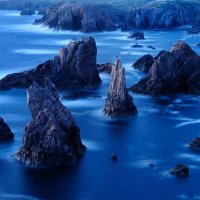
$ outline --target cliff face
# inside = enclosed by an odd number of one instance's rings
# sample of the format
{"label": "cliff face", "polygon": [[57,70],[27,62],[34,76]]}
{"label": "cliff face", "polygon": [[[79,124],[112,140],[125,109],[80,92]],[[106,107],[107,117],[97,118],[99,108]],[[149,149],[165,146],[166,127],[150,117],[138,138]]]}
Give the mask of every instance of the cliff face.
{"label": "cliff face", "polygon": [[125,73],[125,69],[122,67],[121,62],[120,60],[117,60],[117,64],[112,67],[111,78],[108,95],[107,94],[106,104],[104,109],[104,113],[109,116],[112,117],[123,117],[130,116],[136,113],[137,113],[137,109],[133,102],[133,98],[128,94],[128,91],[126,87]]}
{"label": "cliff face", "polygon": [[154,58],[154,61],[147,76],[139,81],[136,85],[134,85],[131,89],[136,92],[153,95],[174,94],[179,93],[200,94],[200,79],[199,81],[200,73],[200,58],[186,43],[182,41],[178,41],[172,48],[170,51],[163,51],[159,53],[159,55]]}
{"label": "cliff face", "polygon": [[44,85],[45,78],[49,78],[54,81],[56,87],[61,89],[80,88],[86,88],[96,86],[101,82],[98,71],[96,68],[96,61],[97,49],[95,40],[91,37],[86,37],[81,40],[77,40],[72,42],[67,46],[61,49],[59,53],[59,56],[55,56],[52,60],[49,60],[44,63],[40,65],[34,69],[20,73],[16,73],[8,75],[4,78],[0,80],[0,89],[8,89],[13,87],[22,88],[27,88],[33,83],[31,82],[36,82],[41,85]]}
{"label": "cliff face", "polygon": [[93,5],[74,4],[70,3],[60,3],[46,10],[44,15],[42,19],[38,20],[36,20],[36,23],[43,23],[51,28],[59,29],[64,30],[72,30],[86,32],[108,31],[112,31],[116,29],[115,24],[113,20],[109,14],[108,15],[106,11],[103,11],[100,7]]}
{"label": "cliff face", "polygon": [[127,13],[125,22],[124,27],[125,30],[133,28],[171,28],[184,25],[194,25],[197,19],[200,15],[200,6],[199,4],[189,3],[187,2],[183,3],[169,2],[167,3],[157,3],[149,4],[139,9],[135,9]]}

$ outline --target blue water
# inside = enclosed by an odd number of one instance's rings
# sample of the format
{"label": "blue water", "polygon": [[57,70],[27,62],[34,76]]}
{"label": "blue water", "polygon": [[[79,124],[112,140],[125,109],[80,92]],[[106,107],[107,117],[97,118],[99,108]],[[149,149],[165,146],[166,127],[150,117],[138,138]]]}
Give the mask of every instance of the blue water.
{"label": "blue water", "polygon": [[[200,98],[193,96],[181,96],[156,98],[132,93],[134,100],[139,112],[137,116],[124,120],[112,120],[104,116],[102,112],[109,84],[109,75],[101,75],[103,82],[98,90],[89,91],[82,91],[84,95],[75,100],[63,100],[64,104],[69,108],[81,129],[81,138],[88,149],[83,159],[75,166],[69,169],[42,171],[28,169],[16,161],[12,156],[22,144],[23,130],[25,126],[31,119],[26,102],[26,90],[0,91],[0,114],[10,126],[15,135],[14,142],[0,144],[0,200],[8,199],[29,200],[39,199],[52,200],[119,200],[124,199],[129,200],[159,200],[190,199],[187,194],[194,193],[193,199],[200,199],[200,155],[192,152],[187,148],[187,144],[192,138],[200,135]],[[9,73],[21,71],[33,68],[42,62],[57,54],[59,48],[65,45],[73,38],[79,38],[85,35],[78,32],[57,32],[41,26],[32,25],[35,19],[41,16],[20,16],[18,11],[0,11],[0,78]],[[131,48],[135,41],[126,37],[130,34],[120,32],[89,34],[96,38],[98,49],[98,63],[113,62],[117,56],[121,58],[126,70],[127,87],[138,81],[144,74],[131,68],[132,63],[141,56],[147,53],[155,55],[162,49],[168,50],[173,43],[180,39],[185,40],[196,51],[200,54],[200,49],[195,45],[200,42],[198,37],[186,34],[182,29],[167,31],[145,31],[146,40],[137,42],[145,47],[136,50]],[[189,166],[191,170],[190,176],[185,179],[179,179],[168,174],[169,170],[178,163],[183,163]],[[118,155],[118,162],[112,162],[109,156],[115,151]],[[148,45],[156,46],[156,50],[147,49]],[[154,167],[149,167],[150,163],[154,163]],[[177,109],[177,104],[180,104],[180,109]]]}

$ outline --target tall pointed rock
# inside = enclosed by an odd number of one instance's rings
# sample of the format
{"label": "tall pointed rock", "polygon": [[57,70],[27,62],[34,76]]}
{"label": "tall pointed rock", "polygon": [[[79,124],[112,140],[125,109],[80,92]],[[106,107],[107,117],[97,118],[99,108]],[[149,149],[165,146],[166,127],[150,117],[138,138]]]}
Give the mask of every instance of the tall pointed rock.
{"label": "tall pointed rock", "polygon": [[105,106],[104,111],[105,114],[111,117],[124,117],[134,115],[136,112],[137,114],[137,109],[133,102],[133,98],[130,96],[126,87],[125,73],[125,69],[122,67],[121,62],[119,59],[117,59],[116,64],[112,67],[111,80]]}

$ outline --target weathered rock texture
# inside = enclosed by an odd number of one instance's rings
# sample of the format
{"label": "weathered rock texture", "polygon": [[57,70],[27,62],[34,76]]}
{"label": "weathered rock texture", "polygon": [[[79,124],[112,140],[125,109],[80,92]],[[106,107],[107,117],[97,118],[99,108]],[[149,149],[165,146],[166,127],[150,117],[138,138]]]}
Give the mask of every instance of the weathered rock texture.
{"label": "weathered rock texture", "polygon": [[78,30],[84,32],[110,31],[112,31],[116,29],[115,23],[109,14],[99,7],[94,5],[72,4],[74,3],[60,3],[58,4],[53,6],[45,11],[45,13],[42,19],[38,20],[36,20],[36,23],[43,23],[51,28],[59,29],[64,30],[73,30],[77,31]]}
{"label": "weathered rock texture", "polygon": [[144,40],[145,38],[144,37],[144,33],[142,32],[133,32],[129,37],[129,38],[133,38],[137,40]]}
{"label": "weathered rock texture", "polygon": [[13,139],[14,135],[8,125],[4,122],[3,118],[0,117],[0,141],[5,140],[9,140]]}
{"label": "weathered rock texture", "polygon": [[23,145],[18,152],[15,157],[20,161],[31,167],[52,167],[67,166],[75,164],[79,158],[81,158],[84,154],[85,148],[81,141],[80,136],[80,132],[79,128],[76,124],[69,110],[65,107],[62,104],[59,100],[59,96],[56,91],[55,87],[51,81],[47,79],[47,88],[43,88],[38,85],[34,83],[29,87],[27,91],[28,95],[27,99],[30,111],[32,116],[32,120],[25,128],[25,132],[23,141]]}
{"label": "weathered rock texture", "polygon": [[150,69],[150,70],[147,76],[139,81],[138,83],[130,88],[135,92],[153,95],[172,94],[180,93],[193,94],[200,94],[200,58],[186,43],[182,41],[178,41],[173,47],[170,51],[162,51],[154,58],[154,62]]}
{"label": "weathered rock texture", "polygon": [[97,67],[98,71],[101,73],[111,74],[112,68],[114,64],[112,63],[106,63],[104,64],[98,64]]}
{"label": "weathered rock texture", "polygon": [[200,137],[197,137],[193,139],[188,145],[190,149],[194,150],[198,150],[199,152],[200,148]]}
{"label": "weathered rock texture", "polygon": [[135,28],[171,28],[179,26],[188,25],[193,25],[197,22],[196,21],[200,15],[200,5],[198,4],[191,3],[187,2],[182,3],[165,1],[161,2],[156,2],[149,4],[138,9],[136,9],[129,11],[126,15],[125,23],[123,29],[128,30]]}
{"label": "weathered rock texture", "polygon": [[104,113],[109,116],[112,117],[124,117],[133,115],[137,113],[137,109],[133,102],[133,98],[130,96],[126,87],[125,73],[125,69],[122,67],[121,62],[120,60],[117,60],[117,62],[115,66],[113,66],[111,76],[111,80],[109,90],[106,101],[106,104],[104,109]]}
{"label": "weathered rock texture", "polygon": [[135,69],[139,69],[141,71],[145,72],[149,72],[150,67],[151,67],[154,62],[154,58],[149,54],[148,54],[146,55],[145,55],[136,61],[133,65],[133,66]]}
{"label": "weathered rock texture", "polygon": [[16,73],[8,75],[4,78],[0,80],[0,89],[8,89],[13,87],[22,88],[28,88],[34,81],[41,85],[44,85],[44,81],[46,77],[54,81],[56,87],[60,89],[79,88],[85,88],[97,86],[101,82],[98,71],[96,68],[96,61],[97,49],[95,40],[91,37],[87,37],[80,40],[74,41],[70,43],[67,47],[60,49],[59,55],[54,57],[52,60],[49,60],[44,63],[40,65],[34,69],[20,73]]}

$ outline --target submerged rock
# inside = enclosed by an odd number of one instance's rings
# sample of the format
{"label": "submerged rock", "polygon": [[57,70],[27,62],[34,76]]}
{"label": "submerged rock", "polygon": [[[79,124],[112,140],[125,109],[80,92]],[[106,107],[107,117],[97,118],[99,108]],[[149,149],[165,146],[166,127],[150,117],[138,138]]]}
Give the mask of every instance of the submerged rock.
{"label": "submerged rock", "polygon": [[23,10],[20,12],[20,15],[32,15],[37,14],[34,12],[36,11],[31,8],[27,8]]}
{"label": "submerged rock", "polygon": [[129,37],[129,38],[133,38],[137,40],[144,40],[145,38],[144,37],[144,33],[142,32],[133,32]]}
{"label": "submerged rock", "polygon": [[97,86],[101,82],[98,71],[96,68],[96,61],[97,49],[95,40],[91,37],[86,37],[81,40],[76,40],[69,43],[69,45],[59,50],[59,55],[54,57],[52,60],[49,60],[44,63],[40,65],[34,69],[20,73],[16,73],[8,75],[4,78],[0,80],[0,89],[8,89],[13,87],[20,88],[28,88],[33,82],[37,82],[40,85],[44,85],[45,77],[49,78],[54,81],[55,84],[58,89],[81,88],[87,88]]}
{"label": "submerged rock", "polygon": [[35,24],[36,23],[42,23],[50,27],[50,28],[54,28],[64,30],[72,30],[86,32],[108,31],[112,31],[116,29],[115,23],[114,22],[110,15],[98,6],[97,6],[90,4],[66,3],[60,3],[58,4],[53,6],[47,9],[46,10],[42,19],[36,20]]}
{"label": "submerged rock", "polygon": [[[85,148],[81,141],[80,136],[80,130],[72,116],[69,110],[59,101],[58,96],[55,91],[55,88],[52,83],[47,85],[47,88],[43,88],[34,83],[27,89],[27,99],[30,111],[32,116],[32,120],[25,128],[25,132],[23,141],[23,145],[20,149],[16,156],[17,160],[22,162],[31,167],[50,167],[69,166],[75,164],[80,157],[84,156]],[[50,83],[49,79],[47,83]]]}
{"label": "submerged rock", "polygon": [[101,73],[111,74],[112,68],[112,66],[115,64],[111,63],[107,63],[103,64],[98,64],[97,67],[98,71]]}
{"label": "submerged rock", "polygon": [[161,95],[181,93],[190,94],[200,94],[200,82],[199,78],[200,74],[200,57],[191,49],[189,45],[182,41],[178,41],[178,42],[174,44],[173,48],[169,51],[162,51],[154,58],[154,62],[150,68],[150,70],[147,76],[139,81],[138,83],[130,88],[135,92],[153,95]]}
{"label": "submerged rock", "polygon": [[133,48],[143,48],[143,46],[141,45],[136,44],[131,46]]}
{"label": "submerged rock", "polygon": [[116,153],[113,153],[110,158],[112,161],[117,161],[118,159],[118,157]]}
{"label": "submerged rock", "polygon": [[180,164],[179,164],[173,168],[170,172],[172,175],[175,175],[179,177],[185,177],[189,176],[189,169],[186,165]]}
{"label": "submerged rock", "polygon": [[132,67],[136,68],[134,69],[139,69],[141,71],[145,72],[149,72],[149,70],[153,63],[154,62],[154,58],[149,54],[145,55],[139,59],[134,63]]}
{"label": "submerged rock", "polygon": [[110,85],[109,90],[106,101],[106,104],[104,109],[104,113],[109,116],[112,117],[124,117],[133,115],[137,113],[137,109],[133,102],[133,98],[130,96],[126,87],[125,73],[125,69],[122,67],[121,62],[120,60],[117,60],[116,64],[112,69]]}
{"label": "submerged rock", "polygon": [[157,49],[156,48],[150,45],[146,47],[153,50]]}
{"label": "submerged rock", "polygon": [[198,137],[194,138],[188,145],[190,149],[191,148],[193,150],[200,150],[200,137]]}
{"label": "submerged rock", "polygon": [[8,125],[4,122],[3,118],[0,117],[0,141],[5,140],[12,140],[14,137],[14,135]]}

